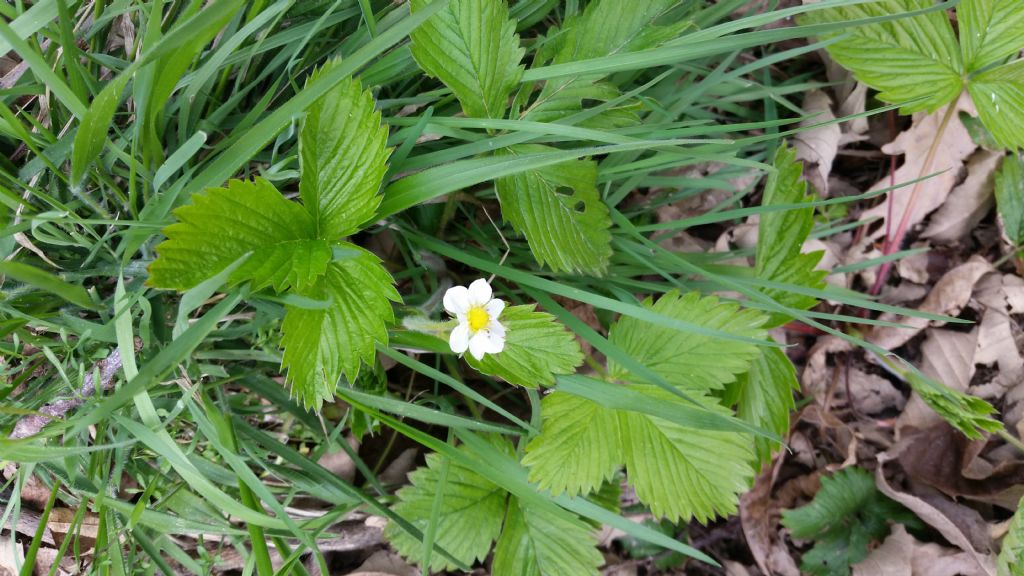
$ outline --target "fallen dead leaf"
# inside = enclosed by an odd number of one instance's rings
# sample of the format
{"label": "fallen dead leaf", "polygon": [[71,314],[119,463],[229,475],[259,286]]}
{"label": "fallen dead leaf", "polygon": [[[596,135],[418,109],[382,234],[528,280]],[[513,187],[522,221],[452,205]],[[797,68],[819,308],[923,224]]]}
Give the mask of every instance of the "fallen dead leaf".
{"label": "fallen dead leaf", "polygon": [[415,567],[407,563],[397,554],[388,550],[380,550],[374,553],[348,576],[420,576],[421,572]]}
{"label": "fallen dead leaf", "polygon": [[[356,467],[355,463],[349,455],[344,449],[339,448],[337,450],[326,452],[319,459],[318,464],[347,482],[351,482],[355,479]],[[359,443],[354,436],[350,436],[345,439],[353,451],[357,452],[359,448]]]}
{"label": "fallen dead leaf", "polygon": [[[974,286],[983,276],[993,270],[991,264],[981,257],[974,255],[966,262],[949,271],[938,280],[931,291],[919,307],[919,311],[956,317],[970,300]],[[919,317],[902,317],[892,313],[885,313],[879,318],[886,321],[902,323],[906,328],[882,326],[876,327],[867,337],[868,341],[887,350],[893,350],[900,347],[933,322]]]}
{"label": "fallen dead leaf", "polygon": [[979,149],[967,161],[967,176],[964,182],[954,188],[942,206],[931,216],[929,224],[921,236],[940,242],[950,243],[958,241],[969,233],[992,209],[994,202],[994,173],[1005,153]]}
{"label": "fallen dead leaf", "polygon": [[879,466],[875,474],[876,485],[881,492],[913,512],[923,521],[939,532],[946,540],[968,554],[984,576],[995,576],[996,572],[993,554],[976,550],[970,539],[965,534],[948,516],[930,503],[916,496],[898,491],[888,484],[884,473],[885,463],[893,457],[884,452],[878,455]]}
{"label": "fallen dead leaf", "polygon": [[853,566],[852,576],[982,576],[986,574],[970,554],[941,546],[933,543],[922,543],[906,532],[905,527],[901,524],[894,524],[890,536],[863,561]]}
{"label": "fallen dead leaf", "polygon": [[828,196],[828,178],[832,171],[833,162],[838,152],[842,131],[841,127],[833,121],[837,118],[832,110],[832,101],[825,92],[818,90],[811,90],[805,96],[802,107],[805,118],[799,125],[802,130],[793,138],[797,159],[803,161],[803,173],[806,180],[824,197]]}
{"label": "fallen dead leaf", "polygon": [[[908,222],[908,227],[913,227],[945,202],[957,181],[964,162],[977,148],[958,115],[954,113],[938,145],[928,174],[942,172],[923,182]],[[904,163],[895,171],[894,180],[897,185],[918,179],[938,130],[945,108],[933,114],[918,113],[914,115],[911,127],[897,136],[892,142],[882,147],[883,152],[890,155],[904,155]],[[895,234],[897,226],[907,209],[911,194],[912,185],[901,187],[886,193],[886,201],[862,213],[861,220],[880,219],[882,223],[891,215],[889,234]],[[965,94],[955,105],[961,111],[965,111],[972,115],[977,114],[969,98]],[[877,241],[886,235],[886,228],[883,224],[865,238],[870,241]],[[887,175],[869,190],[881,190],[891,186],[890,179]]]}
{"label": "fallen dead leaf", "polygon": [[[904,279],[917,284],[927,284],[930,278],[929,267],[929,262],[930,258],[928,252],[922,252],[905,257],[899,260],[896,265],[900,278]],[[910,248],[930,248],[927,242],[916,242]]]}
{"label": "fallen dead leaf", "polygon": [[19,573],[19,566],[24,563],[24,552],[21,545],[9,534],[5,535],[0,535],[0,576],[17,576]]}
{"label": "fallen dead leaf", "polygon": [[779,505],[772,499],[771,494],[774,481],[773,474],[777,467],[766,467],[756,479],[753,488],[740,498],[740,516],[743,532],[752,555],[760,570],[768,576],[799,576],[800,573],[796,563],[789,552],[779,526]]}
{"label": "fallen dead leaf", "polygon": [[[957,391],[966,391],[974,371],[973,353],[976,347],[977,331],[965,332],[937,329],[929,329],[921,346],[922,361],[921,370],[926,376],[939,381]],[[944,419],[926,405],[919,395],[914,392],[896,423],[896,435],[898,439],[903,437],[905,430],[924,430],[943,423]]]}

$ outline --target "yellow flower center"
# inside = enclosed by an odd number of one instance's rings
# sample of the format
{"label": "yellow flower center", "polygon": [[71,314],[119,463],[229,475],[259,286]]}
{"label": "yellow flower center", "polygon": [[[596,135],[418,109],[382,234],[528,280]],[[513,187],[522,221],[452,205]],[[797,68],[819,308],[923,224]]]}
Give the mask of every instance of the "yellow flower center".
{"label": "yellow flower center", "polygon": [[469,328],[470,328],[472,332],[476,332],[487,327],[490,322],[490,318],[488,313],[483,307],[475,306],[470,309],[467,316]]}

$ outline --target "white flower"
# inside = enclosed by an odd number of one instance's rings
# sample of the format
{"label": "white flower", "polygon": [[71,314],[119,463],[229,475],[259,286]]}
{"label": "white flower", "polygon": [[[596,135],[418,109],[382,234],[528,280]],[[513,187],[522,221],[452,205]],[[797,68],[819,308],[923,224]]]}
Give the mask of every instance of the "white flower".
{"label": "white flower", "polygon": [[458,319],[458,324],[452,331],[449,342],[452,351],[461,354],[468,350],[473,357],[480,361],[486,354],[496,354],[503,350],[505,342],[505,329],[498,319],[506,304],[501,300],[492,298],[492,289],[485,279],[477,279],[467,288],[463,286],[456,286],[447,290],[443,299],[444,308]]}

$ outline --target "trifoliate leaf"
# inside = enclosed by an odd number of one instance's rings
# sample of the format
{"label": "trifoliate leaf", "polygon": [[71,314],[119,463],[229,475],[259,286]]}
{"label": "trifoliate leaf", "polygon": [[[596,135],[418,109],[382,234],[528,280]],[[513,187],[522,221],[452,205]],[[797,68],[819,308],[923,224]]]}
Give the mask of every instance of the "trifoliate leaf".
{"label": "trifoliate leaf", "polygon": [[[633,412],[620,412],[620,432],[628,478],[638,497],[655,515],[681,522],[693,518],[704,523],[718,515],[725,516],[735,512],[739,494],[749,489],[754,473],[751,463],[754,456],[752,437],[747,434],[690,428],[649,415]],[[679,401],[668,392],[653,386],[635,386],[639,390],[668,402]],[[707,408],[729,416],[730,411],[703,396],[697,396]]]}
{"label": "trifoliate leaf", "polygon": [[1024,60],[1018,60],[1010,64],[1004,65],[982,73],[972,79],[968,86],[968,90],[977,109],[979,117],[997,142],[1002,146],[1013,149],[1024,148]]}
{"label": "trifoliate leaf", "polygon": [[[878,98],[888,103],[908,103],[900,108],[904,114],[925,110],[932,112],[956,99],[963,89],[964,67],[959,48],[948,17],[944,11],[934,11],[908,18],[900,18],[866,25],[845,27],[825,37],[829,38],[842,35],[841,39],[826,48],[834,60],[854,73],[859,80],[879,91]],[[879,2],[843,6],[807,13],[799,20],[803,24],[815,24],[887,16],[934,7],[933,0],[886,0]]]}
{"label": "trifoliate leaf", "polygon": [[[448,5],[411,33],[413,56],[422,69],[448,86],[459,100],[467,117],[503,118],[509,95],[518,84],[523,69],[520,64],[524,51],[515,32],[515,23],[509,19],[507,3],[503,0],[449,0]],[[433,0],[413,0],[411,5],[414,12],[428,5]]]}
{"label": "trifoliate leaf", "polygon": [[[764,347],[761,351],[761,356],[752,364],[749,372],[737,378],[736,382],[727,386],[723,401],[724,405],[735,406],[737,417],[757,427],[770,431],[781,437],[785,437],[789,430],[790,420],[790,412],[795,409],[794,390],[800,390],[793,364],[781,349]],[[769,461],[773,451],[779,447],[778,443],[759,436],[754,439],[757,458],[762,463]]]}
{"label": "trifoliate leaf", "polygon": [[401,301],[392,279],[375,255],[354,245],[341,243],[349,256],[332,262],[323,277],[309,289],[298,292],[301,296],[331,303],[327,309],[312,309],[287,306],[282,328],[283,364],[294,394],[304,406],[319,409],[323,401],[332,398],[338,381],[343,375],[351,381],[357,377],[361,362],[372,363],[375,352],[375,342],[387,343],[387,325],[395,320],[390,301]]}
{"label": "trifoliate leaf", "polygon": [[997,560],[997,575],[1002,576],[1018,576],[1024,572],[1024,502],[1023,500],[1012,520],[1008,531],[1001,544],[1001,550]]}
{"label": "trifoliate leaf", "polygon": [[[251,280],[256,288],[272,284],[279,291],[287,285],[309,286],[325,273],[329,252],[322,243],[316,242],[313,220],[301,206],[284,198],[269,181],[258,178],[253,182],[234,180],[230,181],[227,188],[215,188],[192,197],[193,203],[174,210],[179,221],[164,229],[168,239],[157,246],[157,258],[150,267],[150,284],[157,287],[187,290],[215,275],[246,254],[251,254],[244,264],[231,273],[230,281],[235,283]],[[295,250],[294,262],[286,257]],[[263,266],[272,261],[278,266]]]}
{"label": "trifoliate leaf", "polygon": [[782,512],[782,524],[789,529],[794,538],[815,541],[814,547],[803,555],[801,569],[806,573],[823,576],[849,575],[850,566],[864,559],[872,541],[883,539],[889,532],[888,521],[916,524],[917,520],[911,513],[879,492],[870,473],[858,468],[847,468],[830,477],[822,477],[820,489],[811,503],[798,509]]}
{"label": "trifoliate leaf", "polygon": [[[814,269],[822,257],[822,252],[803,254],[801,250],[812,229],[814,212],[813,207],[770,212],[761,213],[759,222],[755,272],[760,279],[812,288],[823,288],[826,272]],[[765,189],[762,202],[763,207],[810,202],[814,198],[807,194],[807,183],[801,179],[802,163],[796,160],[796,151],[784,145],[777,150],[773,164],[775,171],[770,174]],[[808,309],[817,304],[817,298],[779,289],[765,289],[764,293],[783,305],[800,310]],[[769,326],[777,326],[792,320],[786,314],[772,314]]]}
{"label": "trifoliate leaf", "polygon": [[[397,491],[398,501],[392,509],[417,528],[425,532],[435,509],[435,501],[441,499],[437,511],[435,530],[435,543],[468,566],[486,557],[494,540],[498,537],[506,510],[507,492],[459,462],[450,460],[438,454],[429,454],[426,458],[426,465],[409,474],[411,485]],[[422,562],[425,557],[423,543],[393,523],[389,523],[384,534],[399,553],[415,562]],[[435,550],[431,555],[430,571],[455,569],[454,565]]]}
{"label": "trifoliate leaf", "polygon": [[495,576],[554,576],[599,574],[598,568],[605,562],[602,554],[598,551],[594,528],[581,519],[560,509],[537,508],[514,498],[510,498],[504,527],[497,543],[491,573]]}
{"label": "trifoliate leaf", "polygon": [[[314,219],[318,237],[332,241],[351,234],[373,217],[382,198],[378,193],[385,172],[390,151],[386,146],[388,131],[381,123],[381,116],[369,91],[363,90],[358,80],[350,78],[343,81],[309,107],[301,127],[299,140],[300,172],[300,194],[304,204]],[[315,73],[311,81],[320,73]]]}
{"label": "trifoliate leaf", "polygon": [[941,416],[951,425],[970,439],[977,440],[984,437],[984,432],[995,432],[1004,428],[1002,423],[990,417],[997,412],[992,405],[981,398],[955,390],[939,382],[932,380],[912,371],[902,372],[911,387],[931,409]]}
{"label": "trifoliate leaf", "polygon": [[[661,22],[672,9],[680,6],[677,0],[635,0],[627,3],[616,0],[600,0],[589,4],[582,14],[567,20],[561,28],[549,31],[547,43],[539,59],[544,62],[549,56],[553,65],[563,64],[653,48],[679,35],[682,30],[693,25],[686,21]],[[549,79],[535,100],[523,114],[524,119],[542,122],[553,122],[581,111],[585,102],[607,102],[619,97],[621,92],[612,84],[600,82],[604,74],[586,74],[585,68],[581,74]],[[597,116],[577,123],[582,126],[609,128],[637,123],[638,119],[630,103],[603,112]]]}
{"label": "trifoliate leaf", "polygon": [[995,177],[995,194],[998,212],[1003,224],[1003,228],[1008,239],[1014,246],[1024,246],[1024,167],[1018,154],[1012,153],[1005,157]]}
{"label": "trifoliate leaf", "polygon": [[522,463],[530,468],[529,480],[543,490],[549,490],[555,495],[566,493],[571,496],[591,493],[613,476],[621,461],[621,448],[617,413],[588,400],[562,392],[553,392],[545,397],[541,402],[542,432],[528,444]]}
{"label": "trifoliate leaf", "polygon": [[1024,44],[1024,3],[1001,0],[963,0],[957,7],[957,19],[963,58],[967,72],[974,72],[1018,52]]}
{"label": "trifoliate leaf", "polygon": [[553,386],[556,374],[572,374],[583,361],[582,351],[574,336],[554,319],[550,314],[534,311],[535,304],[507,307],[498,319],[506,331],[505,347],[501,353],[485,355],[482,360],[477,360],[470,355],[465,356],[468,363],[480,372],[501,378],[512,384],[532,388]]}
{"label": "trifoliate leaf", "polygon": [[[625,464],[629,483],[633,485],[640,500],[656,514],[674,521],[694,517],[703,522],[717,515],[726,515],[735,511],[737,495],[747,489],[754,473],[751,464],[754,455],[751,436],[743,433],[714,431],[688,427],[642,413],[602,408],[591,401],[556,392],[542,401],[542,431],[527,447],[523,463],[530,467],[530,480],[556,494],[565,492],[571,495],[590,493],[611,477],[618,465]],[[645,385],[632,385],[633,389],[669,405],[679,405],[683,400],[659,388]],[[702,394],[696,398],[709,410],[725,414],[730,412]]]}
{"label": "trifoliate leaf", "polygon": [[[759,354],[759,345],[722,339],[651,324],[630,316],[622,316],[610,330],[609,339],[628,355],[638,360],[668,382],[686,390],[701,391],[720,388],[725,384],[734,380],[736,375],[747,371],[751,363]],[[753,310],[740,308],[738,304],[721,302],[714,296],[702,297],[695,291],[682,296],[675,290],[664,295],[654,302],[648,299],[643,305],[659,314],[698,326],[750,338],[764,338],[765,332],[762,327],[766,319],[765,315]],[[609,359],[609,373],[617,380],[637,379],[628,373],[628,369]]]}
{"label": "trifoliate leaf", "polygon": [[[584,272],[600,276],[606,270],[611,253],[608,210],[600,198],[596,187],[597,167],[594,161],[574,160],[536,170],[529,170],[496,180],[496,188],[503,216],[519,232],[525,235],[536,260],[557,271],[570,272]],[[508,148],[505,153],[514,155],[553,152],[553,148],[537,145],[525,145]]]}

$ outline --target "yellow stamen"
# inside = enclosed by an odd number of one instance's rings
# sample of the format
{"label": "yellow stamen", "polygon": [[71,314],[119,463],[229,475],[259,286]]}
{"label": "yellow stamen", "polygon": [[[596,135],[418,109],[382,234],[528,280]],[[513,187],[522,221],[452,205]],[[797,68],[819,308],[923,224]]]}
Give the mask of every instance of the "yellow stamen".
{"label": "yellow stamen", "polygon": [[468,324],[471,331],[476,332],[487,327],[490,322],[490,317],[486,310],[482,307],[477,306],[471,308],[468,313]]}

